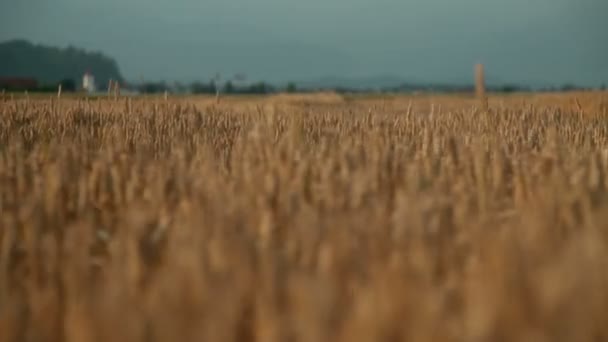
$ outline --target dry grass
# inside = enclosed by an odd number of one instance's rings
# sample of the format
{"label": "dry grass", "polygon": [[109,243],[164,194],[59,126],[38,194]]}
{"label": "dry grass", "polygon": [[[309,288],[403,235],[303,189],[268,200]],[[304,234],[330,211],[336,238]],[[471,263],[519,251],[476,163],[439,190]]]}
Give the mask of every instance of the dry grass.
{"label": "dry grass", "polygon": [[328,101],[224,100],[219,107],[193,99],[96,101],[15,99],[0,101],[0,341],[455,341],[607,341],[608,329],[608,117],[603,93],[563,95],[489,97],[490,115],[475,109],[475,98],[429,97]]}

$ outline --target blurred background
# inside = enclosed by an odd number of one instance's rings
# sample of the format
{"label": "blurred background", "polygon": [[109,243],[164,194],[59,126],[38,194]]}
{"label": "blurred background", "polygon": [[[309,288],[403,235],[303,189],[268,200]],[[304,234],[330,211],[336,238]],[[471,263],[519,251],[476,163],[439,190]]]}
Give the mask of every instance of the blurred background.
{"label": "blurred background", "polygon": [[83,77],[86,72],[94,76],[97,91],[105,91],[110,80],[118,81],[123,88],[141,92],[212,93],[219,89],[229,93],[262,93],[274,91],[302,91],[316,89],[371,91],[461,90],[473,86],[472,69],[477,62],[485,65],[488,88],[498,91],[603,88],[608,80],[608,22],[605,18],[608,8],[607,0],[460,0],[307,0],[231,0],[173,0],[103,0],[1,0],[0,8],[0,88],[54,88],[61,82],[66,90],[83,88]]}

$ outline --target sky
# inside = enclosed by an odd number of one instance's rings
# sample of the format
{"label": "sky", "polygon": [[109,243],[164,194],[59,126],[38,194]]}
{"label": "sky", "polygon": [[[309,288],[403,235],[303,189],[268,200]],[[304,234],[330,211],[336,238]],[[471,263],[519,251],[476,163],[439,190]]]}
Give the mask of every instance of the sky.
{"label": "sky", "polygon": [[489,81],[535,85],[561,85],[567,83],[590,86],[608,83],[608,0],[298,0],[0,0],[0,40],[26,39],[36,43],[63,47],[71,45],[102,52],[116,59],[124,76],[130,80],[177,80],[185,82],[208,79],[218,72],[226,77],[242,72],[248,78],[279,82],[310,80],[329,76],[354,78],[384,75],[401,77],[412,82],[471,82],[473,65],[484,62]]}

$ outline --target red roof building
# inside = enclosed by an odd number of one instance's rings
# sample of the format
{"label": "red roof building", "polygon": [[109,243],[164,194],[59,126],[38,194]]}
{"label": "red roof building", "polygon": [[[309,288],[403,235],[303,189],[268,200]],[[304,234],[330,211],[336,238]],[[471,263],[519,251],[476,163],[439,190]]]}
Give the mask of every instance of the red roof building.
{"label": "red roof building", "polygon": [[0,77],[0,89],[15,90],[20,90],[33,89],[38,87],[38,83],[35,79],[31,78],[4,78]]}

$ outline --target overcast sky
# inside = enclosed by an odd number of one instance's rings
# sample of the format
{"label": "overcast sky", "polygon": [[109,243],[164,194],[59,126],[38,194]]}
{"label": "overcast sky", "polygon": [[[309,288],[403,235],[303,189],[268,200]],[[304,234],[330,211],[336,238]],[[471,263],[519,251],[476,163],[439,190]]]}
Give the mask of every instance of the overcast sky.
{"label": "overcast sky", "polygon": [[245,73],[250,78],[274,81],[305,80],[326,76],[364,76],[389,75],[405,77],[415,81],[469,82],[474,62],[483,62],[491,79],[504,82],[597,85],[608,82],[608,0],[281,0],[0,0],[0,40],[23,38],[34,42],[60,46],[73,45],[103,52],[115,58],[126,78],[133,80],[191,80],[208,78],[217,71],[224,74]]}

